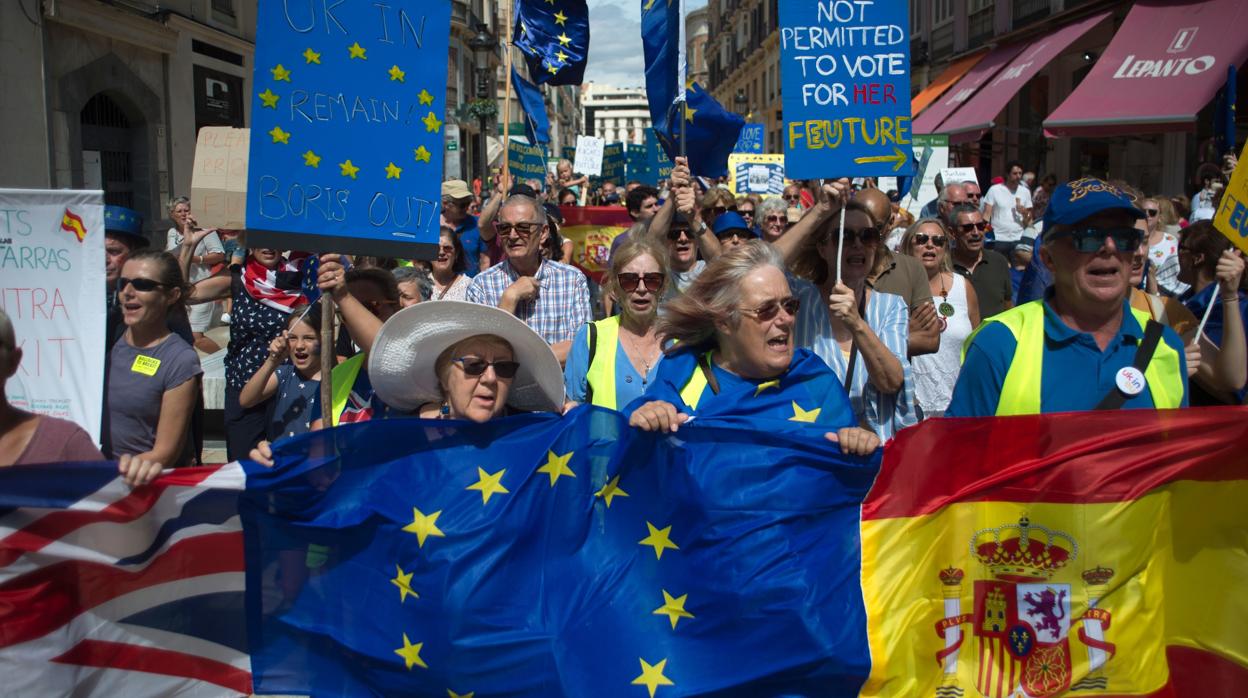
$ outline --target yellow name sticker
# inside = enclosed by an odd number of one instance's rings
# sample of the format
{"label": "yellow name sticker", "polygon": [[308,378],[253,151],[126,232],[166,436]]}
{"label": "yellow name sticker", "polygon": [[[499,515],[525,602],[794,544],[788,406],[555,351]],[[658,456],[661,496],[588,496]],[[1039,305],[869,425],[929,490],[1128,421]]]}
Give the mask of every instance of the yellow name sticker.
{"label": "yellow name sticker", "polygon": [[138,355],[135,359],[131,368],[132,372],[134,372],[149,376],[155,376],[162,361],[153,357]]}

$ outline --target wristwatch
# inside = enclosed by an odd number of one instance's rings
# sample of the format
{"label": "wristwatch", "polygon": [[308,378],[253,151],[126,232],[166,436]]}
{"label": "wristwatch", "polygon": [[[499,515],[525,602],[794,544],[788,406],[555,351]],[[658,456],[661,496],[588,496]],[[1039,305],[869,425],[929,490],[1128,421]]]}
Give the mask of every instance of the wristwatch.
{"label": "wristwatch", "polygon": [[691,230],[695,237],[699,236],[707,230],[708,226],[702,220],[696,221],[698,228],[695,230],[691,228]]}

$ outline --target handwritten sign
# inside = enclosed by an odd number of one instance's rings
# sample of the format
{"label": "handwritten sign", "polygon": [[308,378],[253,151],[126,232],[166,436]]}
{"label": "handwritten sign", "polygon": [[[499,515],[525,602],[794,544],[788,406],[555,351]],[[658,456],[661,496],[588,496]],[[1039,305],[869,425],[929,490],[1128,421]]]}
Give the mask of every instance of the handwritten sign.
{"label": "handwritten sign", "polygon": [[434,254],[439,233],[445,130],[450,1],[434,0],[418,3],[260,2],[255,60],[246,220],[252,241],[287,249],[320,250],[410,258]]}
{"label": "handwritten sign", "polygon": [[764,124],[746,124],[742,129],[736,145],[734,148],[734,153],[763,153]]}
{"label": "handwritten sign", "polygon": [[910,174],[910,62],[908,4],[905,0],[787,0],[780,4],[781,69],[786,169],[790,178],[801,179],[840,176],[896,176]]}
{"label": "handwritten sign", "polygon": [[747,154],[737,153],[729,156],[728,165],[729,179],[728,184],[730,191],[735,195],[756,194],[765,195],[781,195],[786,185],[784,156],[780,154]]}
{"label": "handwritten sign", "polygon": [[250,130],[227,127],[205,127],[200,129],[197,139],[192,177],[191,207],[201,227],[233,230],[246,228],[246,208]]}
{"label": "handwritten sign", "polygon": [[977,173],[974,167],[956,167],[954,168],[942,168],[940,171],[941,178],[944,184],[960,184],[966,182],[974,182],[978,185]]}
{"label": "handwritten sign", "polygon": [[4,391],[11,406],[75,422],[99,442],[106,348],[104,226],[103,194],[99,191],[50,190],[0,190],[0,305],[12,324],[23,356],[15,374],[8,378]]}
{"label": "handwritten sign", "polygon": [[1248,144],[1246,144],[1217,211],[1214,220],[1215,227],[1239,248],[1248,254]]}
{"label": "handwritten sign", "polygon": [[510,174],[519,180],[536,179],[541,182],[545,182],[547,171],[545,155],[542,148],[515,140],[511,140],[508,144],[508,154]]}
{"label": "handwritten sign", "polygon": [[601,175],[604,150],[604,139],[588,136],[578,135],[573,170],[577,173],[597,176]]}

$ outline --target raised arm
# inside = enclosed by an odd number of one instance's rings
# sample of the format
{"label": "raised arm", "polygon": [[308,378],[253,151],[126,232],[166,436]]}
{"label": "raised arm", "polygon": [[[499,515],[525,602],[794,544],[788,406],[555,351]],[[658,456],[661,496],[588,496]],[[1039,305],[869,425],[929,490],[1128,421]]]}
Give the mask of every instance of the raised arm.
{"label": "raised arm", "polygon": [[815,191],[815,204],[798,222],[781,237],[771,244],[781,253],[787,265],[791,265],[796,261],[805,240],[817,230],[846,204],[850,187],[849,179],[842,178],[829,181],[825,180],[822,186]]}

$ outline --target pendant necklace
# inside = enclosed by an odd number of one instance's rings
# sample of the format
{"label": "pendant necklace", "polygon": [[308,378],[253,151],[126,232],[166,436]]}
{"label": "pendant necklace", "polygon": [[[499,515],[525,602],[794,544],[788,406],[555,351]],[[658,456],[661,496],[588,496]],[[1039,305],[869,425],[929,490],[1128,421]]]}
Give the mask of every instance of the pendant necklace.
{"label": "pendant necklace", "polygon": [[942,272],[940,275],[942,301],[938,308],[938,312],[944,317],[947,318],[952,317],[955,313],[955,309],[953,305],[948,302],[948,291],[945,286],[943,274]]}

